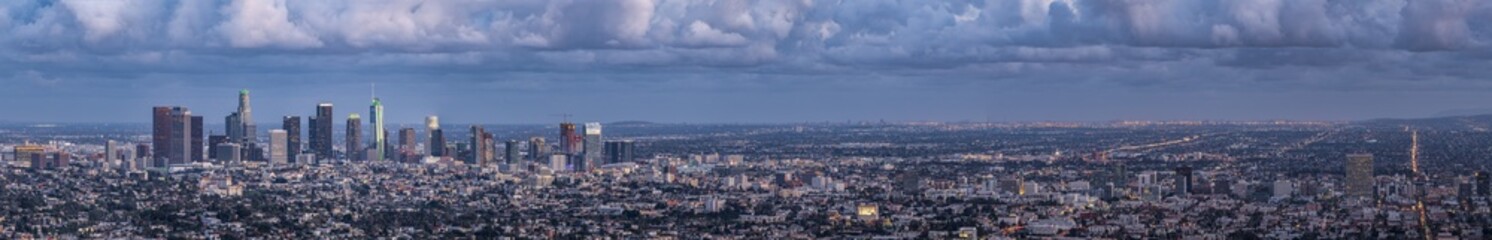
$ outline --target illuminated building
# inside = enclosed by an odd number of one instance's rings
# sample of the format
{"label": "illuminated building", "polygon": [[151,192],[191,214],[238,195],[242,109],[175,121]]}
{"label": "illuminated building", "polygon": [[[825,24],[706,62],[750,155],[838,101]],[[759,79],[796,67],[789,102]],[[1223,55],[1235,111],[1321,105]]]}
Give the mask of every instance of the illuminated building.
{"label": "illuminated building", "polygon": [[879,207],[875,204],[866,203],[858,205],[856,212],[856,215],[858,219],[869,221],[877,220],[879,217]]}

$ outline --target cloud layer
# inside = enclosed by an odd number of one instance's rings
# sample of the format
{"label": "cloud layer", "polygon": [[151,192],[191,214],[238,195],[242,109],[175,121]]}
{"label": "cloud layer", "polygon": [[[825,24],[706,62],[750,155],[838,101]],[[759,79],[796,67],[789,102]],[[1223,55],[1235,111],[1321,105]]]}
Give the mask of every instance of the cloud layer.
{"label": "cloud layer", "polygon": [[49,79],[53,86],[68,79],[139,79],[154,75],[216,76],[220,75],[358,73],[510,81],[508,88],[543,88],[557,84],[524,85],[525,81],[605,78],[617,72],[681,72],[676,77],[712,82],[712,75],[731,75],[738,80],[707,84],[676,83],[651,87],[702,86],[706,88],[752,87],[771,79],[810,79],[791,83],[832,87],[860,84],[871,75],[882,88],[946,85],[1050,89],[1115,87],[1201,91],[1304,89],[1347,91],[1382,89],[1460,90],[1492,88],[1482,80],[1492,55],[1492,4],[1477,0],[1009,0],[966,1],[824,0],[529,0],[507,1],[459,0],[222,0],[20,0],[0,2],[0,75],[16,82]]}

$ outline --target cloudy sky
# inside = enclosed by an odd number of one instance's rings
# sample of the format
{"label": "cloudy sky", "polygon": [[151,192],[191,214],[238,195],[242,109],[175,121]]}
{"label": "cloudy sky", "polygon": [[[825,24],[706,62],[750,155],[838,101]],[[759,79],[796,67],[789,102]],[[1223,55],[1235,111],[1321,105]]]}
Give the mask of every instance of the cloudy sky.
{"label": "cloudy sky", "polygon": [[1492,112],[1492,4],[1480,0],[1006,0],[973,1],[881,0],[224,0],[0,0],[0,96],[7,108],[0,121],[147,122],[150,105],[183,105],[215,120],[233,110],[238,89],[251,89],[258,121],[269,122],[283,115],[311,115],[316,102],[333,101],[340,113],[365,112],[374,82],[393,122],[414,122],[432,113],[451,123],[542,123],[559,121],[555,114],[568,113],[583,121],[744,122],[979,120],[1310,119],[1326,120],[1431,116],[1448,112]]}

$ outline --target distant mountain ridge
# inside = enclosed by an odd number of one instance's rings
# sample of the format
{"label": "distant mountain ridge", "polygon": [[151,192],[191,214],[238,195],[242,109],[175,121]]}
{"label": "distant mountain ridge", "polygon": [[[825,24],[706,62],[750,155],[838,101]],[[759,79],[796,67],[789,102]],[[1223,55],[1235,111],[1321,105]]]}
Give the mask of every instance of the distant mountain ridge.
{"label": "distant mountain ridge", "polygon": [[1492,128],[1492,114],[1480,114],[1478,115],[1448,116],[1442,117],[1407,119],[1393,119],[1389,118],[1365,120],[1354,122],[1355,124],[1367,127],[1412,127],[1422,129],[1426,129],[1456,131],[1486,131]]}

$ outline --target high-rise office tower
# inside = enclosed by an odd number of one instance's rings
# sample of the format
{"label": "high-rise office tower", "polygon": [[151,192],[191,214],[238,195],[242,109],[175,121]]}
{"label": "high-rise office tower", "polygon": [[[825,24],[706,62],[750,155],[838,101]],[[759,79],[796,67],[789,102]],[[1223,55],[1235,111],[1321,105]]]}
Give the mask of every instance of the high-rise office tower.
{"label": "high-rise office tower", "polygon": [[607,141],[605,145],[606,158],[604,159],[609,163],[615,163],[630,162],[635,160],[634,155],[635,145],[632,140],[623,140],[619,141]]}
{"label": "high-rise office tower", "polygon": [[[152,108],[152,147],[151,156],[154,156],[149,167],[154,167],[158,163],[162,163],[156,159],[162,159],[169,155],[169,146],[173,130],[173,118],[171,117],[172,107],[157,106]],[[147,151],[139,151],[143,154]]]}
{"label": "high-rise office tower", "polygon": [[415,128],[398,128],[398,146],[397,151],[398,157],[398,161],[410,161],[403,158],[407,155],[411,155],[415,154],[415,149],[419,149],[415,145]]}
{"label": "high-rise office tower", "polygon": [[219,161],[225,158],[217,155],[220,151],[218,150],[218,146],[224,143],[228,143],[229,138],[224,135],[212,135],[208,137],[208,159],[215,161]]}
{"label": "high-rise office tower", "polygon": [[387,139],[390,136],[392,136],[386,128],[382,132],[386,139],[383,143],[382,148],[383,150],[379,152],[385,158],[382,160],[391,160],[392,156],[395,152],[394,142]]}
{"label": "high-rise office tower", "polygon": [[[190,110],[184,107],[176,106],[159,106],[153,108],[152,137],[154,147],[152,155],[153,159],[149,167],[154,168],[163,168],[173,164],[182,164],[192,161],[200,161],[202,153],[200,132],[194,133],[193,130],[201,130],[200,122],[194,123],[193,120],[198,120],[202,118],[192,116]],[[198,156],[193,157],[194,153]]]}
{"label": "high-rise office tower", "polygon": [[529,145],[528,153],[531,160],[537,161],[541,161],[549,155],[547,143],[543,137],[536,136],[530,138],[528,147]]}
{"label": "high-rise office tower", "polygon": [[363,155],[365,152],[363,147],[362,138],[361,118],[358,114],[354,113],[349,115],[346,124],[345,150],[348,161],[357,161],[364,160]]}
{"label": "high-rise office tower", "polygon": [[249,91],[246,89],[240,91],[239,98],[238,114],[240,118],[240,124],[242,125],[241,142],[251,144],[258,140],[257,139],[256,125],[253,120],[250,104]]}
{"label": "high-rise office tower", "polygon": [[316,114],[310,121],[309,141],[311,150],[315,155],[317,160],[331,159],[333,151],[333,105],[330,103],[320,103],[316,109]]}
{"label": "high-rise office tower", "polygon": [[287,133],[286,140],[286,159],[290,162],[295,162],[302,150],[301,133],[301,118],[298,116],[284,116],[282,119],[282,129]]}
{"label": "high-rise office tower", "polygon": [[564,122],[560,124],[560,151],[567,154],[577,154],[581,152],[581,143],[582,139],[580,135],[577,133],[575,124],[568,122]]}
{"label": "high-rise office tower", "polygon": [[101,161],[104,165],[110,165],[117,164],[115,160],[120,158],[119,155],[119,151],[117,142],[113,140],[106,140],[105,144],[104,155]]}
{"label": "high-rise office tower", "polygon": [[225,136],[233,142],[240,142],[242,138],[243,134],[243,130],[242,119],[238,112],[234,112],[226,116],[224,121],[225,131]]}
{"label": "high-rise office tower", "polygon": [[521,152],[522,152],[522,148],[519,141],[515,140],[509,140],[505,142],[505,164],[512,164],[516,163],[520,161],[522,157]]}
{"label": "high-rise office tower", "polygon": [[249,93],[247,89],[239,91],[239,104],[237,110],[226,117],[225,122],[226,133],[230,140],[246,147],[257,141],[256,134],[256,126],[253,122],[252,113],[249,101]]}
{"label": "high-rise office tower", "polygon": [[[440,124],[437,116],[432,115],[425,118],[425,124],[427,128],[427,148],[426,153],[431,156],[442,156],[441,152],[444,150],[443,136],[436,136],[440,134]],[[437,145],[437,139],[442,141]]]}
{"label": "high-rise office tower", "polygon": [[446,153],[448,153],[446,141],[443,134],[443,130],[439,129],[431,130],[429,138],[430,145],[428,155],[436,157],[441,157],[446,156]]}
{"label": "high-rise office tower", "polygon": [[1177,187],[1176,191],[1178,195],[1186,195],[1192,193],[1193,187],[1193,168],[1186,166],[1182,166],[1175,170],[1176,174],[1179,179],[1176,181]]}
{"label": "high-rise office tower", "polygon": [[601,124],[596,122],[593,122],[584,124],[584,151],[582,160],[578,161],[576,165],[577,171],[589,171],[595,168],[595,165],[600,163],[604,155],[603,148],[604,144],[602,136]]}
{"label": "high-rise office tower", "polygon": [[384,112],[384,108],[379,98],[374,97],[370,106],[370,116],[371,130],[373,134],[373,148],[375,148],[374,155],[367,158],[372,161],[383,161],[388,152],[386,148],[386,135],[387,131],[384,127],[384,122],[383,118]]}
{"label": "high-rise office tower", "polygon": [[1348,154],[1346,164],[1345,191],[1346,195],[1357,197],[1373,197],[1374,180],[1373,157],[1371,154]]}
{"label": "high-rise office tower", "polygon": [[289,163],[288,152],[288,136],[287,131],[280,129],[269,130],[270,143],[269,141],[269,162],[272,164],[281,164],[281,165]]}
{"label": "high-rise office tower", "polygon": [[190,138],[189,145],[189,158],[191,162],[203,162],[205,157],[204,150],[204,130],[203,126],[204,122],[202,116],[190,116],[190,132],[187,136]]}
{"label": "high-rise office tower", "polygon": [[483,165],[491,163],[495,155],[493,149],[496,145],[493,141],[493,136],[480,126],[473,125],[471,128],[471,152],[469,157],[468,163],[473,164],[479,164]]}
{"label": "high-rise office tower", "polygon": [[[143,143],[141,143],[136,145],[135,150],[137,160],[138,159],[142,159],[149,160],[153,153],[151,146]],[[145,167],[143,163],[140,167]]]}

